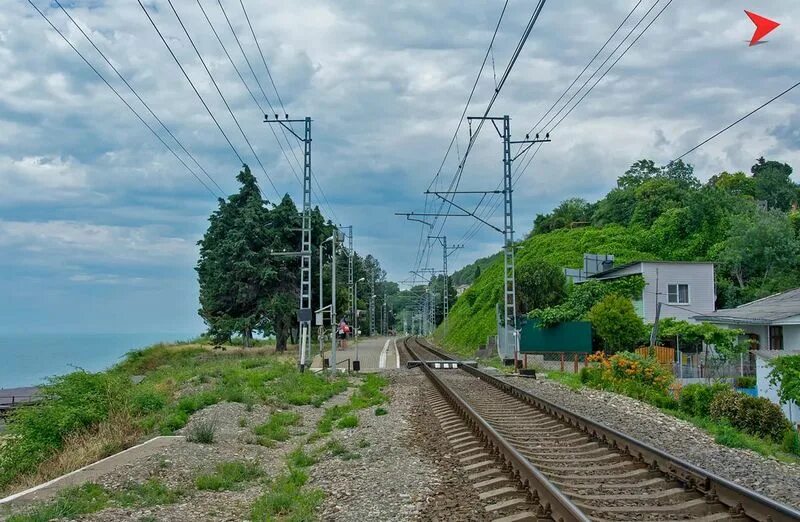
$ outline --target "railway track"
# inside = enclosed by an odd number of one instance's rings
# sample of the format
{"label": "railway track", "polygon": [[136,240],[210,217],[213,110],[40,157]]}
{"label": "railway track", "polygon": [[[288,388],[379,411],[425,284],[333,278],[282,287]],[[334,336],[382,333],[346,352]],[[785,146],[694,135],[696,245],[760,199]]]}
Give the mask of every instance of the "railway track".
{"label": "railway track", "polygon": [[[642,442],[548,402],[476,368],[460,364],[458,370],[432,368],[427,364],[419,365],[441,395],[441,402],[434,406],[441,412],[445,401],[452,413],[448,413],[448,426],[455,426],[454,418],[460,419],[468,430],[461,430],[455,440],[466,440],[467,433],[480,441],[484,449],[472,451],[482,454],[484,467],[496,469],[505,474],[505,478],[497,477],[497,484],[505,484],[507,498],[519,499],[520,490],[525,490],[527,504],[517,499],[516,510],[499,518],[503,520],[608,521],[683,520],[713,521],[730,520],[784,521],[800,520],[800,512],[706,471]],[[455,361],[452,357],[420,339],[408,337],[401,343],[410,361]]]}

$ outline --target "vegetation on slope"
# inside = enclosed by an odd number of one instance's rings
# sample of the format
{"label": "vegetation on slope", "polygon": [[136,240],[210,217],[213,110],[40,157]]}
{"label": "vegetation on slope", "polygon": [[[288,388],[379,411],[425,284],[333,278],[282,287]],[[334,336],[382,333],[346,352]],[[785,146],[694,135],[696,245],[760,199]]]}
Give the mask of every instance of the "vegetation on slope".
{"label": "vegetation on slope", "polygon": [[[52,379],[42,390],[43,400],[14,411],[8,421],[6,439],[0,449],[0,491],[6,492],[41,482],[124,449],[149,436],[160,434],[168,435],[185,426],[191,414],[205,407],[223,401],[253,404],[294,405],[318,405],[349,386],[345,378],[328,378],[309,372],[300,373],[293,360],[255,349],[214,352],[207,346],[192,344],[181,346],[158,345],[130,353],[121,364],[105,372],[91,373],[80,371]],[[145,375],[141,384],[131,385],[133,375]]]}

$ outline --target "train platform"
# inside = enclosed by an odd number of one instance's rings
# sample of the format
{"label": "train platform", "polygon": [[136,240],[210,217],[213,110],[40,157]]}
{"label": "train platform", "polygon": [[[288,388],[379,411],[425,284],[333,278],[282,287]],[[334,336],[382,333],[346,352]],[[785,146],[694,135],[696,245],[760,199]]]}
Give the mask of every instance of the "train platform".
{"label": "train platform", "polygon": [[[370,338],[359,338],[357,351],[354,339],[348,340],[346,347],[340,345],[337,349],[337,366],[341,369],[346,369],[348,364],[344,361],[350,360],[350,365],[352,369],[352,361],[356,361],[356,350],[361,364],[361,371],[378,371],[386,369],[396,369],[400,367],[399,356],[395,339],[390,337],[374,337]],[[316,354],[312,363],[312,370],[322,370],[322,358]],[[324,357],[330,358],[330,343],[327,344]]]}

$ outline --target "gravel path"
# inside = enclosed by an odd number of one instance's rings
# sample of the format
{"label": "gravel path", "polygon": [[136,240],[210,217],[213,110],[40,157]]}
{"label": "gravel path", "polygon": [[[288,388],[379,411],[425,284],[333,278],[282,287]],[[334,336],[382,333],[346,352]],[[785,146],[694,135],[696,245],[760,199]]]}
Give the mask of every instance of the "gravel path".
{"label": "gravel path", "polygon": [[434,488],[435,466],[415,448],[413,438],[414,412],[420,400],[419,380],[403,372],[386,373],[391,382],[389,389],[390,403],[384,406],[389,414],[376,416],[374,408],[359,410],[359,427],[349,430],[335,430],[331,437],[341,441],[348,450],[355,454],[348,460],[337,458],[325,459],[312,468],[311,484],[326,490],[326,496],[320,515],[321,520],[357,522],[410,520],[421,510]]}
{"label": "gravel path", "polygon": [[647,404],[618,394],[590,389],[574,391],[556,382],[540,379],[536,380],[506,376],[507,381],[521,388],[527,389],[544,399],[652,445],[693,464],[774,499],[800,508],[800,465],[783,463],[746,449],[735,449],[717,444],[710,435],[689,423],[663,413],[658,409]]}

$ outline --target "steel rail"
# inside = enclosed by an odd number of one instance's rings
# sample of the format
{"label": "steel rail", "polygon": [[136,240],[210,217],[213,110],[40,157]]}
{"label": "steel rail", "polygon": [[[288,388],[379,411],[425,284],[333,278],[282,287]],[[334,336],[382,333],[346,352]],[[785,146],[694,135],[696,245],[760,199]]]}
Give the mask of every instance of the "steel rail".
{"label": "steel rail", "polygon": [[[509,467],[522,485],[528,490],[533,502],[539,506],[538,518],[545,520],[551,518],[557,522],[591,522],[588,517],[521,454],[478,413],[451,388],[439,378],[434,370],[424,364],[420,367],[434,385],[462,418],[471,430],[480,438],[493,454],[503,460],[504,464]],[[420,360],[416,353],[408,346],[408,337],[403,342],[406,349],[414,360]]]}
{"label": "steel rail", "polygon": [[[584,432],[594,439],[620,451],[662,473],[670,478],[680,482],[704,495],[709,502],[718,501],[728,507],[732,517],[743,515],[760,522],[800,521],[800,511],[787,505],[774,500],[701,468],[684,460],[596,421],[591,420],[566,408],[557,405],[503,380],[474,367],[462,365],[461,369],[494,386],[504,392],[519,399]],[[453,359],[452,357],[431,346],[426,342],[422,347],[439,357]]]}

